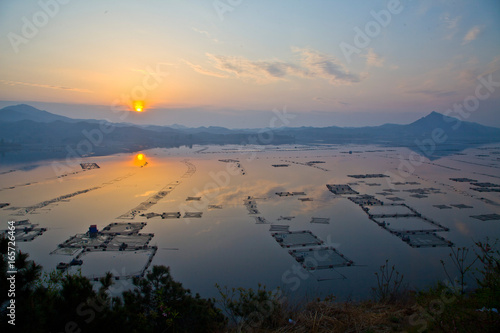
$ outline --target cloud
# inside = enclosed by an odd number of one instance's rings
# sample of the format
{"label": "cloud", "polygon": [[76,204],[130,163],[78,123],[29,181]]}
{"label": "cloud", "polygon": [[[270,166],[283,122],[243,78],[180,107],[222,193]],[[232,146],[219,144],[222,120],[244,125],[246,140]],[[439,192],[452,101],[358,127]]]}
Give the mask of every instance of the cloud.
{"label": "cloud", "polygon": [[216,43],[217,43],[221,42],[217,39],[212,37],[208,31],[201,30],[196,28],[197,27],[192,27],[192,30],[201,34],[205,36],[210,40]]}
{"label": "cloud", "polygon": [[451,17],[449,13],[444,13],[440,18],[446,29],[446,34],[444,38],[445,39],[449,40],[453,38],[458,31],[458,24],[461,20],[461,16]]}
{"label": "cloud", "polygon": [[320,97],[314,97],[313,100],[321,103],[327,105],[337,104],[345,106],[347,106],[351,104],[349,103],[337,100],[336,98]]}
{"label": "cloud", "polygon": [[300,54],[302,68],[295,75],[311,78],[323,78],[328,80],[332,84],[339,84],[337,85],[355,83],[360,81],[360,77],[357,75],[351,74],[335,57],[327,55],[311,49],[306,49],[294,48],[293,51]]}
{"label": "cloud", "polygon": [[467,68],[469,69],[465,69],[458,72],[458,76],[457,77],[460,81],[465,83],[469,82],[474,82],[479,75],[479,69],[477,68]]}
{"label": "cloud", "polygon": [[367,54],[361,56],[364,57],[366,60],[366,65],[370,67],[383,67],[384,61],[384,59],[375,53],[372,48],[369,48],[367,52]]}
{"label": "cloud", "polygon": [[420,94],[433,97],[435,98],[439,98],[452,96],[457,94],[457,92],[455,91],[450,91],[435,89],[419,89],[415,90],[408,90],[407,93],[418,94]]}
{"label": "cloud", "polygon": [[242,57],[226,56],[207,54],[208,57],[215,68],[219,70],[241,78],[249,78],[261,83],[283,79],[291,69],[289,64],[278,61],[252,61]]}
{"label": "cloud", "polygon": [[445,13],[445,14],[441,16],[441,19],[445,25],[447,29],[454,29],[458,26],[458,22],[461,20],[461,16],[458,16],[453,18],[452,19],[448,13]]}
{"label": "cloud", "polygon": [[480,26],[476,26],[472,28],[471,28],[464,37],[462,44],[463,45],[464,45],[476,39],[480,32],[481,32],[481,28]]}
{"label": "cloud", "polygon": [[296,77],[312,79],[318,78],[328,80],[330,84],[339,85],[343,85],[355,83],[360,81],[360,76],[351,73],[334,57],[309,49],[294,48],[292,51],[298,55],[298,61],[294,62],[286,62],[278,60],[263,60],[255,61],[242,57],[206,54],[213,67],[219,71],[227,73],[228,76],[209,70],[205,69],[198,65],[193,64],[186,61],[194,70],[202,74],[220,77],[234,77],[250,79],[259,83],[267,83],[282,80],[286,80],[291,77]]}
{"label": "cloud", "polygon": [[0,84],[1,83],[12,86],[30,86],[34,87],[51,89],[77,92],[86,93],[90,93],[93,92],[87,89],[74,88],[70,87],[58,86],[43,84],[32,83],[15,81],[4,80],[0,80]]}
{"label": "cloud", "polygon": [[222,78],[227,78],[230,76],[219,73],[205,69],[202,66],[191,63],[185,60],[182,61],[184,62],[192,68],[192,69],[201,74],[215,77]]}
{"label": "cloud", "polygon": [[500,70],[500,56],[496,56],[492,61],[487,64],[486,69],[479,75],[483,76],[488,75]]}
{"label": "cloud", "polygon": [[469,84],[475,81],[480,74],[479,60],[475,57],[471,57],[463,62],[456,70],[452,71],[457,73],[457,81],[465,84]]}

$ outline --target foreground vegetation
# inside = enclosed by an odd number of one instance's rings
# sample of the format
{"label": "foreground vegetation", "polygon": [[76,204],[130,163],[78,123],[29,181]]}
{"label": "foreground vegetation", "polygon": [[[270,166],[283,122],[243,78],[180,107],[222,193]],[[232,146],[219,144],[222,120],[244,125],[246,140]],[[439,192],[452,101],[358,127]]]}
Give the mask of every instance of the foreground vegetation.
{"label": "foreground vegetation", "polygon": [[[452,282],[440,283],[428,290],[414,292],[404,289],[403,277],[387,261],[376,274],[376,284],[374,288],[374,299],[361,302],[337,302],[334,296],[312,301],[302,306],[291,305],[280,290],[269,291],[262,285],[257,290],[240,288],[234,289],[217,286],[220,296],[218,300],[201,298],[198,294],[194,295],[180,283],[173,280],[168,267],[156,266],[144,277],[134,279],[132,289],[128,282],[114,279],[110,273],[100,280],[100,286],[97,290],[88,279],[80,275],[63,274],[58,272],[42,275],[40,266],[29,260],[27,255],[17,251],[15,262],[17,269],[15,288],[15,326],[9,324],[10,287],[8,269],[7,240],[0,237],[0,273],[1,331],[38,332],[388,332],[496,332],[500,324],[500,315],[494,311],[500,307],[500,252],[495,249],[496,244],[478,242],[472,250],[463,248],[453,249],[450,254],[451,268],[442,262],[447,274],[458,277]],[[464,277],[473,273],[478,286],[475,290],[467,292]]]}

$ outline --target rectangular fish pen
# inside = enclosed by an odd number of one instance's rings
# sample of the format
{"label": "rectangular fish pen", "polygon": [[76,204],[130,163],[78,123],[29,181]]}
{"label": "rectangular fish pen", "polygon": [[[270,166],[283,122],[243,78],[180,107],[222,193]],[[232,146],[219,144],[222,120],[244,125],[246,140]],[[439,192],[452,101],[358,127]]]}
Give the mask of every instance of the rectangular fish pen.
{"label": "rectangular fish pen", "polygon": [[353,261],[347,258],[341,253],[332,247],[316,247],[318,248],[313,248],[301,250],[289,250],[289,254],[293,256],[297,262],[298,262],[302,265],[304,269],[308,270],[325,269],[331,269],[336,267],[340,267],[349,266],[353,265]]}
{"label": "rectangular fish pen", "polygon": [[282,248],[283,247],[289,248],[290,247],[307,246],[322,245],[323,241],[321,240],[310,231],[306,230],[301,231],[294,231],[290,232],[276,233],[272,235]]}

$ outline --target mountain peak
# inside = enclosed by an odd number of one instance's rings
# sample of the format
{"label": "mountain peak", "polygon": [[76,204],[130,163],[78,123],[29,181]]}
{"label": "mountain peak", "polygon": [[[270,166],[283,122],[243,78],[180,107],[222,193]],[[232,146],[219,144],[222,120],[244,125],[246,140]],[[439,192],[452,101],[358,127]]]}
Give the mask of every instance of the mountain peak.
{"label": "mountain peak", "polygon": [[432,126],[438,126],[443,125],[448,128],[451,124],[455,123],[460,120],[442,114],[435,111],[432,111],[432,112],[410,124],[409,125],[409,126],[416,127],[421,126],[425,127]]}
{"label": "mountain peak", "polygon": [[74,120],[70,118],[54,114],[46,111],[40,110],[32,106],[25,104],[18,104],[5,107],[0,110],[0,121],[12,122],[24,120],[29,120],[46,123],[56,121],[74,122]]}
{"label": "mountain peak", "polygon": [[448,117],[443,114],[439,113],[435,111],[432,111],[432,112],[425,116],[420,119],[430,119],[437,120],[441,119],[442,120],[446,118],[451,118],[449,117]]}
{"label": "mountain peak", "polygon": [[444,116],[444,115],[435,111],[433,111],[428,115],[426,116],[429,117],[433,117],[440,116]]}
{"label": "mountain peak", "polygon": [[13,105],[5,107],[2,109],[0,111],[5,112],[5,110],[14,110],[21,113],[37,113],[42,111],[30,105],[26,104],[16,104],[18,105]]}

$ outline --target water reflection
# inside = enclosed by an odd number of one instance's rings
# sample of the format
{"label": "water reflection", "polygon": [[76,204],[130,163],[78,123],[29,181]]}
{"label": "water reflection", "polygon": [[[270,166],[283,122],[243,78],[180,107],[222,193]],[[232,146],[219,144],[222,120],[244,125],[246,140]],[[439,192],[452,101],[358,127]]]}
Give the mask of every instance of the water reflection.
{"label": "water reflection", "polygon": [[143,153],[139,153],[134,156],[133,163],[136,166],[143,167],[147,165],[148,165],[149,162],[145,154]]}
{"label": "water reflection", "polygon": [[[382,193],[392,186],[404,202],[427,217],[451,229],[445,236],[458,246],[470,246],[473,240],[499,234],[500,226],[495,222],[484,222],[471,219],[471,215],[498,213],[499,207],[480,199],[484,196],[493,201],[498,202],[497,193],[474,193],[468,183],[452,182],[449,178],[468,177],[483,181],[496,182],[494,167],[460,162],[454,157],[442,158],[438,164],[424,164],[397,186],[393,184],[398,178],[377,181],[354,181],[346,175],[353,174],[396,172],[399,156],[408,156],[408,149],[400,148],[383,151],[367,146],[351,146],[344,149],[361,152],[350,155],[324,150],[285,151],[259,152],[254,160],[242,163],[240,168],[228,169],[229,162],[221,163],[221,159],[243,160],[239,151],[229,152],[226,147],[210,146],[203,150],[190,151],[186,148],[149,150],[133,154],[87,158],[84,162],[97,162],[101,167],[55,180],[50,163],[35,169],[0,175],[2,187],[13,187],[0,192],[0,201],[19,207],[30,207],[37,203],[48,203],[62,195],[65,199],[37,209],[36,213],[25,217],[49,230],[32,242],[23,242],[19,247],[48,270],[54,269],[59,261],[69,262],[67,256],[48,254],[70,236],[85,232],[90,224],[97,224],[100,229],[112,222],[147,222],[142,233],[155,235],[150,243],[160,248],[153,258],[153,265],[168,265],[183,284],[207,297],[218,296],[214,283],[235,287],[255,288],[260,281],[271,289],[280,285],[293,291],[295,296],[333,294],[339,297],[369,297],[374,281],[374,274],[387,258],[404,274],[412,287],[424,287],[444,277],[439,260],[447,257],[449,248],[413,248],[373,222],[360,207],[343,196],[334,196],[324,184],[351,184],[358,193],[372,195],[387,203],[391,212],[399,212]],[[290,231],[308,230],[359,265],[320,271],[326,275],[345,277],[345,281],[298,270],[294,277],[285,273],[294,271],[297,261],[271,237],[270,226],[258,222],[256,216],[276,225],[286,225]],[[85,259],[92,274],[103,273],[110,258],[96,254]],[[433,187],[440,189],[422,197],[416,197],[406,190]],[[22,218],[6,208],[0,209],[0,217],[5,220]],[[485,152],[472,150],[459,159],[476,163],[477,155]],[[323,160],[326,171],[308,166],[306,162]],[[202,212],[202,218],[183,218],[186,212]],[[304,192],[304,195],[279,196],[277,192]],[[474,208],[461,209],[450,204],[466,204]],[[285,161],[294,161],[287,167],[273,167]],[[443,210],[436,208],[436,204],[445,204],[453,208]],[[321,218],[329,218],[329,223],[311,223]],[[169,212],[180,213],[163,219],[161,214]],[[253,198],[253,208],[245,205],[249,196]],[[372,208],[373,214],[386,212],[380,208]],[[14,187],[30,181],[31,186]],[[496,156],[492,153],[491,164],[496,163]],[[89,188],[96,188],[84,193],[77,192]],[[65,197],[73,192],[82,194]],[[311,201],[298,200],[307,196]],[[200,196],[200,200],[186,200]],[[257,209],[258,215],[248,208]]]}

